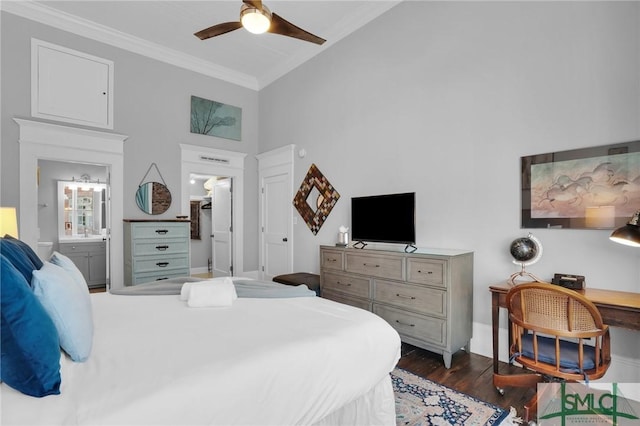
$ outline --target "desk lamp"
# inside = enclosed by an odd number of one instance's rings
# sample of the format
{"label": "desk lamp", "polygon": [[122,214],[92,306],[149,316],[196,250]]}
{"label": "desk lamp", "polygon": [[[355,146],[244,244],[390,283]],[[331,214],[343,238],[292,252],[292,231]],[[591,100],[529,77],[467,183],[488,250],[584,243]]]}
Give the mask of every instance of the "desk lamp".
{"label": "desk lamp", "polygon": [[630,220],[626,225],[617,229],[611,234],[610,239],[615,242],[626,245],[634,247],[640,247],[640,210],[637,210]]}
{"label": "desk lamp", "polygon": [[9,235],[15,238],[18,238],[18,232],[17,219],[16,208],[12,207],[0,207],[0,237],[7,235]]}

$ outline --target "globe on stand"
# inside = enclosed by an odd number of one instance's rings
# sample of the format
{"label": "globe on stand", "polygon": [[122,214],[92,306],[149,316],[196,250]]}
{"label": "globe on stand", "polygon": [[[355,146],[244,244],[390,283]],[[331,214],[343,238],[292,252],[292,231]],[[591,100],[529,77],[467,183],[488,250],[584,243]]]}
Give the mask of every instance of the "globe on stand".
{"label": "globe on stand", "polygon": [[518,272],[511,275],[508,281],[509,284],[516,285],[515,280],[519,277],[527,276],[533,280],[541,282],[536,276],[526,271],[524,267],[534,264],[541,258],[543,249],[539,240],[529,233],[527,237],[518,238],[513,241],[510,246],[510,251],[514,263],[521,266],[521,271]]}

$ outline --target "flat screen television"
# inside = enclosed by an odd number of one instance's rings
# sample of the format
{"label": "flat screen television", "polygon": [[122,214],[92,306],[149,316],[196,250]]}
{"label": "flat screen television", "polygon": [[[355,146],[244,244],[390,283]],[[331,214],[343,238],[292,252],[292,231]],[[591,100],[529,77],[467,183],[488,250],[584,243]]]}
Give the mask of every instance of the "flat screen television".
{"label": "flat screen television", "polygon": [[410,193],[404,193],[356,197],[351,198],[351,240],[359,242],[400,243],[410,245],[415,244],[415,192]]}

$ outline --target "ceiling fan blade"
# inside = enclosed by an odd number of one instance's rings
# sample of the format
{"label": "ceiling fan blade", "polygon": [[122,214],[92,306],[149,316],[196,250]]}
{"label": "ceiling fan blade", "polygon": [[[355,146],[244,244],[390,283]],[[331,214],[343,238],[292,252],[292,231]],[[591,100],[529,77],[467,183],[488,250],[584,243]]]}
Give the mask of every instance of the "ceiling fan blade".
{"label": "ceiling fan blade", "polygon": [[321,45],[326,41],[326,40],[304,30],[289,22],[275,13],[272,13],[271,25],[268,31],[269,33],[278,34],[291,37]]}
{"label": "ceiling fan blade", "polygon": [[203,40],[224,34],[240,28],[242,27],[241,22],[227,22],[225,23],[218,24],[195,33],[194,35]]}
{"label": "ceiling fan blade", "polygon": [[262,1],[260,0],[243,0],[243,3],[253,7],[261,11],[263,10],[262,5]]}

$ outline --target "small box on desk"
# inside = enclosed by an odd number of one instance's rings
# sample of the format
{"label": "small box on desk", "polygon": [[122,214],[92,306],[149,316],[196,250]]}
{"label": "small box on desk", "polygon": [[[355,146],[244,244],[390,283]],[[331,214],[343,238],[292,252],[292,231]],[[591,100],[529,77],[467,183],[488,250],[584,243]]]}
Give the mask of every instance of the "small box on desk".
{"label": "small box on desk", "polygon": [[585,285],[585,276],[566,274],[554,274],[552,281],[552,283],[569,289],[576,290],[580,290],[584,289]]}

